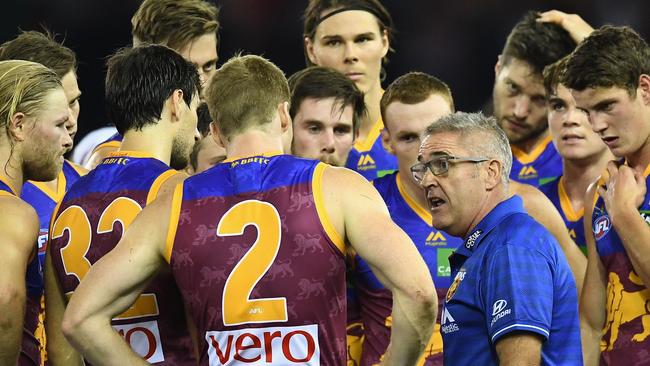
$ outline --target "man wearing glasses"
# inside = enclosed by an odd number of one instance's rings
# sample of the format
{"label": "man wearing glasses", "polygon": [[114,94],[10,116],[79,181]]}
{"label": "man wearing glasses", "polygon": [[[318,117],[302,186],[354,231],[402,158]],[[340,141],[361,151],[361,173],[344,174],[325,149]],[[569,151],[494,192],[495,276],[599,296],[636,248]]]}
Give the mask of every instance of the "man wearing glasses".
{"label": "man wearing glasses", "polygon": [[508,183],[512,157],[506,135],[497,125],[496,120],[482,115],[459,112],[442,118],[427,128],[419,153],[418,162],[411,169],[414,178],[425,189],[433,226],[451,235],[463,238],[464,242],[450,257],[453,282],[448,291],[441,319],[445,364],[509,365],[513,364],[582,365],[576,285],[569,267],[555,239],[546,229],[527,215],[518,196],[509,197]]}

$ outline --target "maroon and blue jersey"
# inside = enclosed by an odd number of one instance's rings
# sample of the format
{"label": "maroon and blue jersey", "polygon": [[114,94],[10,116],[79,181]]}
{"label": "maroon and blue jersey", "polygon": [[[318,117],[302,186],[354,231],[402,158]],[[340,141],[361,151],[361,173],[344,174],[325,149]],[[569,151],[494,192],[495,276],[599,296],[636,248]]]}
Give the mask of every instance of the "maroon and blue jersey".
{"label": "maroon and blue jersey", "polygon": [[[43,292],[43,287],[42,266],[36,254],[27,265],[26,272],[26,285],[27,289],[26,293],[25,314],[23,325],[21,347],[18,363],[19,366],[40,366],[42,361],[42,351],[44,348],[42,338],[39,337],[39,325],[42,325],[39,319],[41,296]],[[0,177],[0,197],[5,196],[9,196],[18,197],[14,188]]]}
{"label": "maroon and blue jersey", "polygon": [[546,195],[551,201],[560,214],[568,230],[570,236],[574,242],[578,245],[582,252],[586,254],[586,242],[583,223],[584,209],[576,210],[573,207],[564,187],[564,180],[560,177],[544,184],[539,187],[540,191]]}
{"label": "maroon and blue jersey", "polygon": [[[591,220],[597,250],[607,276],[606,305],[606,319],[600,344],[601,356],[601,365],[641,365],[650,364],[650,290],[636,273],[621,240],[611,222],[603,200],[599,197],[596,203]],[[643,203],[639,209],[639,213],[644,220],[650,224],[650,188],[646,193]],[[646,179],[646,187],[650,187],[650,166],[644,173]]]}
{"label": "maroon and blue jersey", "polygon": [[577,291],[574,279],[566,259],[554,237],[524,211],[522,199],[515,196],[500,203],[477,224],[450,258],[451,269],[454,281],[448,291],[441,317],[441,330],[444,343],[444,362],[449,365],[499,365],[495,346],[502,337],[517,332],[533,333],[543,340],[541,351],[542,365],[583,365],[580,334]]}
{"label": "maroon and blue jersey", "polygon": [[511,145],[511,149],[513,153],[513,162],[510,174],[510,179],[518,182],[532,185],[538,187],[562,175],[563,166],[561,157],[558,153],[549,134],[545,139],[538,144],[532,152],[527,153]]}
{"label": "maroon and blue jersey", "polygon": [[[80,179],[65,195],[55,212],[50,233],[50,252],[54,271],[64,293],[70,297],[91,266],[116,246],[123,233],[143,207],[155,199],[161,186],[177,172],[161,161],[141,152],[114,152],[102,161],[96,168]],[[177,288],[169,271],[163,271],[154,278],[130,308],[112,320],[112,326],[138,354],[150,363],[165,365],[194,365],[193,349],[187,326],[184,308]]]}
{"label": "maroon and blue jersey", "polygon": [[364,141],[357,140],[354,145],[348,156],[346,167],[356,171],[366,178],[371,181],[375,179],[394,172],[398,169],[397,158],[385,150],[382,143],[381,132],[384,127],[381,117],[375,124]]}
{"label": "maroon and blue jersey", "polygon": [[[393,221],[404,230],[414,243],[429,269],[437,289],[440,307],[450,283],[451,273],[448,258],[462,241],[432,227],[432,220],[430,212],[419,205],[406,191],[399,172],[374,180],[375,186],[387,205]],[[392,302],[391,292],[382,285],[372,272],[368,264],[357,255],[356,260],[355,283],[361,308],[365,337],[360,365],[374,365],[380,362],[390,341]],[[442,340],[440,335],[438,318],[434,333],[417,365],[442,365]]]}
{"label": "maroon and blue jersey", "polygon": [[270,155],[249,157],[223,163],[190,178],[176,188],[173,199],[166,254],[174,276],[198,331],[201,365],[235,365],[254,364],[277,365],[346,365],[346,321],[345,244],[328,219],[323,200],[322,174],[328,165],[287,155]]}

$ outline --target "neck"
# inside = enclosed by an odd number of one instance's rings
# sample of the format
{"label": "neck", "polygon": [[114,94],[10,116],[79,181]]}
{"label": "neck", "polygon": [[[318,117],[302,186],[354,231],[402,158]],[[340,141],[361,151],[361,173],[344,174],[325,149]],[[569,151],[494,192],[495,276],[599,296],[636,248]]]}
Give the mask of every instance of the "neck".
{"label": "neck", "polygon": [[548,129],[537,136],[533,138],[513,144],[512,145],[520,150],[521,150],[527,154],[529,154],[547,137],[549,133]]}
{"label": "neck", "polygon": [[379,79],[377,81],[376,86],[372,87],[364,96],[365,105],[367,110],[367,117],[363,119],[361,125],[359,129],[359,140],[363,141],[367,136],[374,125],[381,116],[380,109],[380,103],[382,92]]}
{"label": "neck", "polygon": [[650,165],[650,137],[640,149],[626,157],[627,164],[638,173],[643,174],[647,166]]}
{"label": "neck", "polygon": [[585,194],[590,184],[597,180],[604,170],[608,162],[614,158],[612,156],[607,149],[603,153],[587,159],[575,160],[571,160],[563,159],[563,186],[575,210],[578,211],[582,208]]}
{"label": "neck", "polygon": [[485,217],[499,204],[509,198],[508,195],[507,188],[502,185],[499,185],[490,192],[489,193],[481,204],[479,209],[467,229],[465,233],[460,238],[466,238]]}
{"label": "neck", "polygon": [[226,149],[228,159],[236,159],[242,157],[261,155],[277,151],[282,152],[283,150],[283,146],[281,137],[273,135],[265,131],[254,129],[250,129],[246,131],[231,137],[227,144]]}
{"label": "neck", "polygon": [[18,143],[14,147],[14,152],[11,151],[10,143],[4,139],[6,141],[0,141],[0,176],[4,182],[8,183],[18,196],[21,194],[22,187],[25,182],[22,166],[22,160],[16,155],[20,154],[15,150],[18,150]]}
{"label": "neck", "polygon": [[149,126],[139,131],[133,129],[128,131],[124,134],[120,149],[120,151],[137,151],[146,153],[168,165],[170,164],[172,145],[172,137],[170,133],[166,133],[166,131],[162,131],[163,126],[159,125],[154,126]]}
{"label": "neck", "polygon": [[404,172],[400,171],[397,179],[399,179],[401,183],[404,188],[407,195],[420,207],[428,211],[428,209],[425,192],[418,184],[408,177],[412,174],[410,172]]}

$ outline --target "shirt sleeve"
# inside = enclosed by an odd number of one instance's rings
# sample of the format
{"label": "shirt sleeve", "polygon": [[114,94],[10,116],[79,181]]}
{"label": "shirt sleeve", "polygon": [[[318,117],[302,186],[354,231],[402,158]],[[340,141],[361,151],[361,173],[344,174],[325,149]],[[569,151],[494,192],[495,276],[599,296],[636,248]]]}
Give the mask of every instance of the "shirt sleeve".
{"label": "shirt sleeve", "polygon": [[552,264],[540,253],[525,247],[509,244],[505,244],[493,252],[487,262],[486,273],[482,294],[486,325],[493,344],[497,342],[500,337],[515,331],[531,332],[541,336],[546,340],[549,336],[553,307],[553,277]]}

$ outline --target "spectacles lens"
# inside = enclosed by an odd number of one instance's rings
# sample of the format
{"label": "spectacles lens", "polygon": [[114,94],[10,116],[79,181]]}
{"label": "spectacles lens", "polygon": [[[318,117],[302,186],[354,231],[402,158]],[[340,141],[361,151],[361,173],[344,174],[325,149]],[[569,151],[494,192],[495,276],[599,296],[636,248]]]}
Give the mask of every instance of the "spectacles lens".
{"label": "spectacles lens", "polygon": [[445,158],[439,158],[431,161],[431,165],[432,173],[435,175],[440,175],[446,173],[448,170],[448,166],[449,164],[447,159]]}

